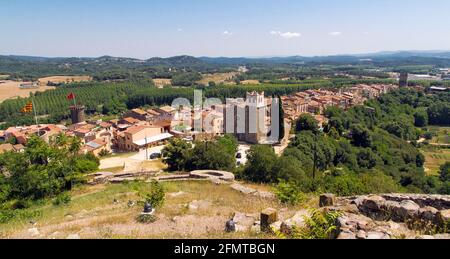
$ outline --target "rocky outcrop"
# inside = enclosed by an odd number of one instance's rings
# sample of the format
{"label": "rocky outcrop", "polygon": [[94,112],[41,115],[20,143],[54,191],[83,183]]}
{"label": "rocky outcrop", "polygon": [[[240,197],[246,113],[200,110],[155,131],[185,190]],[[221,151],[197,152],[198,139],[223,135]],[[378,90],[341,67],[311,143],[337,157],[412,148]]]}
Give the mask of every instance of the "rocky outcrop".
{"label": "rocky outcrop", "polygon": [[275,199],[276,197],[276,195],[270,192],[262,191],[257,190],[243,185],[238,183],[235,183],[230,186],[230,187],[235,190],[244,194],[249,195],[253,195],[260,198],[265,199]]}
{"label": "rocky outcrop", "polygon": [[448,231],[448,225],[450,221],[450,196],[433,195],[384,194],[386,195],[373,195],[337,198],[337,204],[333,206],[324,208],[325,210],[342,212],[336,223],[338,231],[337,235],[339,239],[380,239],[403,238],[417,238],[424,239],[437,238],[441,239],[450,237],[446,234],[431,236],[422,235],[425,233],[435,233]]}

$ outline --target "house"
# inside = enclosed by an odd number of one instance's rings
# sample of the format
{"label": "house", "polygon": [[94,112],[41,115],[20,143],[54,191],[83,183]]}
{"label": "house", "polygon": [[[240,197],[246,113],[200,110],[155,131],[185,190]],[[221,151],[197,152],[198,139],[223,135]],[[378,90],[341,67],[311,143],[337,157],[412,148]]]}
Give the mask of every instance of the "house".
{"label": "house", "polygon": [[112,151],[110,143],[110,140],[106,138],[98,138],[100,139],[96,139],[87,143],[86,144],[83,150],[84,150],[84,153],[91,153],[98,157],[103,153],[111,153]]}
{"label": "house", "polygon": [[166,140],[173,137],[173,135],[164,132],[164,130],[162,127],[154,126],[132,126],[125,131],[117,133],[116,144],[118,149],[125,151],[138,151],[143,149],[147,147],[155,146],[160,144]]}
{"label": "house", "polygon": [[432,86],[431,88],[430,86],[430,91],[433,92],[437,93],[440,92],[446,92],[450,89],[446,87],[442,87]]}
{"label": "house", "polygon": [[119,120],[118,124],[121,125],[119,124],[126,125],[134,125],[139,123],[143,121],[140,120],[132,117],[125,117],[120,120]]}
{"label": "house", "polygon": [[126,118],[133,118],[137,120],[144,121],[149,121],[151,118],[151,116],[145,111],[141,109],[133,109],[124,116]]}

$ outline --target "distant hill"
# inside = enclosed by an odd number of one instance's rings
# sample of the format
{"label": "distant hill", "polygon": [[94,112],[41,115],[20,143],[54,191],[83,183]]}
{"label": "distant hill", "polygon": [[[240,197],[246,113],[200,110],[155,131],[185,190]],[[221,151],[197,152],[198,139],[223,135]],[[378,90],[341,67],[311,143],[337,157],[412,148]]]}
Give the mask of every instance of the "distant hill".
{"label": "distant hill", "polygon": [[0,56],[0,74],[12,74],[19,78],[32,78],[57,75],[93,75],[101,73],[113,73],[127,74],[134,71],[141,73],[150,71],[173,68],[185,71],[194,71],[204,73],[211,73],[238,68],[237,66],[248,65],[276,66],[283,65],[291,66],[348,65],[369,65],[380,67],[394,68],[408,66],[450,67],[450,51],[400,51],[396,52],[383,52],[367,54],[306,57],[302,56],[256,58],[240,57],[231,58],[225,57],[194,57],[185,55],[166,58],[160,58],[156,57],[144,60],[122,57],[103,56],[95,58],[83,57],[57,57],[53,58],[15,55],[5,56]]}

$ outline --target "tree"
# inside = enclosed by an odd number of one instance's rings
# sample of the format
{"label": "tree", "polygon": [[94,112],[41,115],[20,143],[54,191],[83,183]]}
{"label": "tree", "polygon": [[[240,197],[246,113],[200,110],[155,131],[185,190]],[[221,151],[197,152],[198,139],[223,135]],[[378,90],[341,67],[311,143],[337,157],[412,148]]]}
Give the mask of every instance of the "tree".
{"label": "tree", "polygon": [[450,182],[450,162],[448,162],[446,163],[440,167],[440,180],[444,182]]}
{"label": "tree", "polygon": [[352,127],[351,132],[352,140],[352,144],[359,147],[371,147],[373,139],[369,130],[363,126],[359,124]]}
{"label": "tree", "polygon": [[236,160],[235,156],[236,152],[236,148],[234,146],[230,145],[229,140],[222,140],[222,142],[214,141],[196,142],[194,148],[188,152],[188,155],[186,159],[186,164],[185,168],[188,170],[222,170],[231,171],[235,168]]}
{"label": "tree", "polygon": [[162,154],[164,158],[163,160],[168,166],[169,171],[180,171],[184,170],[187,162],[188,151],[193,148],[191,144],[183,140],[176,138],[170,140],[169,144],[163,149]]}
{"label": "tree", "polygon": [[73,184],[84,182],[84,174],[98,170],[99,161],[93,155],[82,155],[77,152],[73,152],[70,148],[72,144],[79,142],[74,138],[57,138],[58,140],[50,140],[48,144],[38,137],[33,135],[28,141],[25,152],[21,153],[8,152],[0,155],[0,174],[8,173],[8,177],[0,179],[0,184],[8,187],[0,187],[0,196],[5,195],[2,199],[16,199],[20,201],[27,200],[36,200],[55,196],[72,188]]}
{"label": "tree", "polygon": [[264,145],[255,145],[250,148],[248,155],[248,162],[246,167],[244,171],[244,177],[248,180],[255,182],[262,183],[268,183],[277,181],[277,177],[273,169],[277,160],[277,157],[272,147]]}
{"label": "tree", "polygon": [[447,103],[440,102],[432,105],[428,108],[429,123],[433,125],[450,125],[450,105],[447,101]]}
{"label": "tree", "polygon": [[279,180],[295,183],[296,187],[302,191],[307,192],[311,191],[310,186],[310,180],[306,173],[303,171],[302,166],[299,160],[298,160],[292,156],[281,156],[276,162],[273,168],[274,177],[275,177]]}
{"label": "tree", "polygon": [[319,129],[317,120],[311,115],[309,114],[302,114],[296,122],[296,132],[307,131],[311,131],[315,132]]}
{"label": "tree", "polygon": [[153,208],[158,208],[162,207],[165,201],[165,191],[162,185],[157,181],[153,180],[151,183],[150,189],[150,193],[146,195],[146,202],[150,203],[151,204]]}
{"label": "tree", "polygon": [[414,123],[416,127],[424,127],[428,125],[428,120],[429,122],[428,115],[428,114],[426,110],[424,109],[419,109],[414,115],[414,117],[415,123]]}

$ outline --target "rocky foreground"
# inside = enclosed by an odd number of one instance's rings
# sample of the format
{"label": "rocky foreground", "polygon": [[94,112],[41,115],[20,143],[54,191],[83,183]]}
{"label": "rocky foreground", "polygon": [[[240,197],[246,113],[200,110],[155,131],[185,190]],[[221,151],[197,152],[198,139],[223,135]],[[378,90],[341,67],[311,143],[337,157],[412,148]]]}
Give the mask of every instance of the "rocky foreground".
{"label": "rocky foreground", "polygon": [[373,195],[337,198],[329,194],[321,195],[320,202],[320,206],[327,211],[336,211],[342,213],[336,223],[337,230],[336,235],[336,239],[402,239],[406,238],[411,239],[450,239],[449,229],[448,228],[450,220],[450,196],[434,195],[396,194]]}
{"label": "rocky foreground", "polygon": [[[338,198],[331,194],[325,194],[320,197],[320,207],[323,212],[337,212],[341,215],[336,220],[336,230],[333,238],[340,239],[450,239],[449,229],[450,215],[450,196],[432,195],[394,194],[358,196]],[[262,212],[259,219],[254,215],[246,215],[242,213],[236,213],[233,219],[226,223],[229,231],[263,231],[268,226],[273,231],[280,233],[290,238],[295,231],[305,226],[305,219],[311,213],[307,210],[298,211],[292,218],[279,220],[277,210],[269,209]]]}

